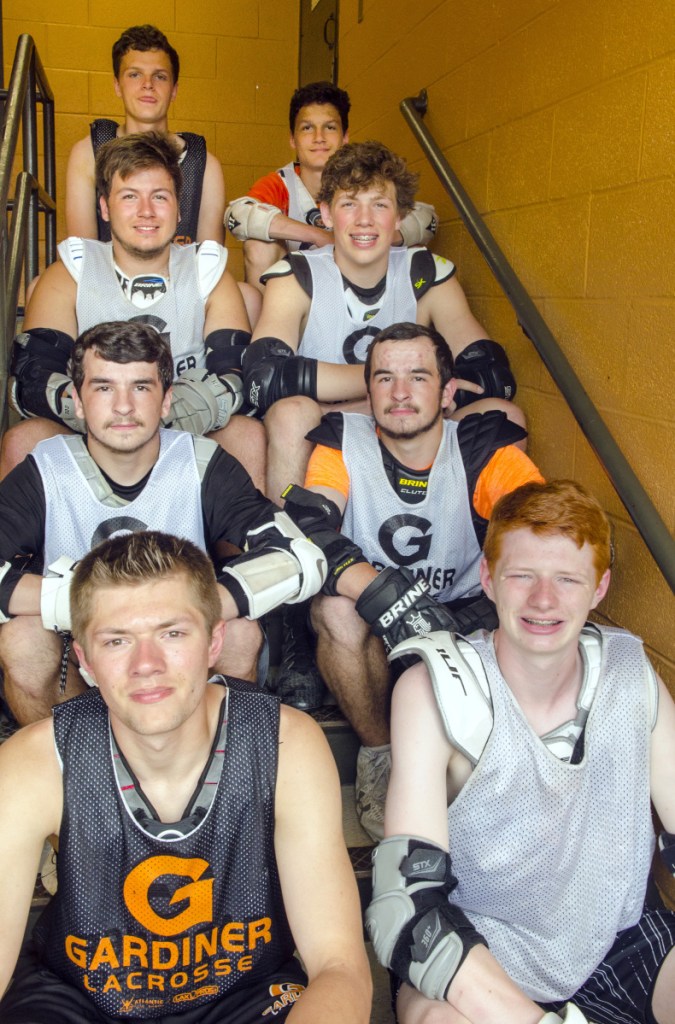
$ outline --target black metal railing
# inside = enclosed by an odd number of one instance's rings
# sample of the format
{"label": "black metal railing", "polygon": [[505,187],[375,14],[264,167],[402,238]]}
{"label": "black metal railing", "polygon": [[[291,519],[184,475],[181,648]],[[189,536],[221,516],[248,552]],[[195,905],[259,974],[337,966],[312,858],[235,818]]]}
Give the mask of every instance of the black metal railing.
{"label": "black metal railing", "polygon": [[[26,34],[19,36],[8,89],[0,91],[4,112],[0,150],[0,256],[3,272],[0,276],[0,432],[7,427],[7,376],[10,346],[15,332],[17,306],[22,269],[26,286],[39,272],[39,214],[45,214],[45,263],[49,264],[56,259],[56,215],[54,99],[33,39]],[[10,196],[11,176],[17,152],[20,128],[23,168],[16,179],[14,195]],[[42,105],[42,182],[39,171],[39,146],[38,104]]]}
{"label": "black metal railing", "polygon": [[476,208],[448,163],[423,120],[427,110],[426,89],[417,96],[403,100],[400,109],[423,151],[458,210],[467,229],[514,309],[519,324],[536,349],[566,401],[664,577],[675,593],[675,542],[646,492],[613,437],[546,323]]}

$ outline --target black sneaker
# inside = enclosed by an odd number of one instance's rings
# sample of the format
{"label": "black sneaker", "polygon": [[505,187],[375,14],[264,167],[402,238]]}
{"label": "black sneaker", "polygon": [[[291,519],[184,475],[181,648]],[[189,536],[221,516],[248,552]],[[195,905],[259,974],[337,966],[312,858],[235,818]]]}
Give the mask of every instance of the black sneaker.
{"label": "black sneaker", "polygon": [[282,646],[282,658],[276,679],[276,693],[284,704],[306,711],[322,707],[326,693],[326,688],[316,665],[314,653],[314,639],[308,628],[307,621],[308,603],[284,607]]}

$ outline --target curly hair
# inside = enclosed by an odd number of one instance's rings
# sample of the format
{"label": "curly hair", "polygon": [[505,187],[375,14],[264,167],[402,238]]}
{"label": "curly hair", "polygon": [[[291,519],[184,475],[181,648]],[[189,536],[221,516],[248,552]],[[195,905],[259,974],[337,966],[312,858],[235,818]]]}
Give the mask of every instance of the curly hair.
{"label": "curly hair", "polygon": [[406,161],[381,143],[372,141],[345,144],[333,154],[327,162],[322,173],[321,186],[317,199],[319,203],[330,204],[338,191],[343,191],[351,194],[390,181],[395,187],[398,212],[403,216],[412,210],[419,179],[418,175],[408,170]]}

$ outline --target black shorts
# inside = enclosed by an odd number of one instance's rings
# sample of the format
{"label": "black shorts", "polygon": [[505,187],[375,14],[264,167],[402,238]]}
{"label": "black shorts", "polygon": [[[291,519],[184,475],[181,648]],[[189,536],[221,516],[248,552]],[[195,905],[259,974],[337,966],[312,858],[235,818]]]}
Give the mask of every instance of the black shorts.
{"label": "black shorts", "polygon": [[619,933],[612,948],[590,977],[569,1000],[544,1005],[546,1010],[558,1010],[568,1001],[573,1002],[591,1019],[599,1024],[652,1024],[651,1000],[658,973],[665,958],[675,944],[675,913],[646,908],[639,922],[634,926]]}
{"label": "black shorts", "polygon": [[236,990],[213,1002],[199,1007],[188,1007],[180,1012],[152,1018],[144,1018],[141,1009],[135,1014],[132,1006],[128,1015],[112,1017],[99,1010],[86,993],[39,966],[30,945],[19,959],[13,983],[0,1004],[0,1021],[4,1024],[118,1024],[123,1020],[128,1021],[151,1019],[160,1024],[263,1024],[267,1021],[284,1021],[308,981],[297,959],[293,958],[264,980]]}

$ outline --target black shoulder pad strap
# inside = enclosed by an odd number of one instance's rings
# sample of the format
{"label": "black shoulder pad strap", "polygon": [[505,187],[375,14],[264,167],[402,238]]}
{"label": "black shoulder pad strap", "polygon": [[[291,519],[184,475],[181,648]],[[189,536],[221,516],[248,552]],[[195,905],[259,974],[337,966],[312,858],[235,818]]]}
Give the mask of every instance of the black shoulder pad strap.
{"label": "black shoulder pad strap", "polygon": [[433,255],[428,249],[420,247],[411,251],[410,278],[417,303],[435,283],[436,267]]}
{"label": "black shoulder pad strap", "polygon": [[527,437],[527,431],[507,418],[505,412],[494,410],[482,414],[478,413],[471,414],[463,418],[458,425],[457,437],[466,474],[468,491],[474,528],[481,548],[484,540],[487,523],[474,509],[472,499],[478,477],[496,451]]}
{"label": "black shoulder pad strap", "polygon": [[339,412],[329,412],[323,416],[319,425],[311,430],[304,439],[339,451],[342,451],[344,426],[343,413]]}

